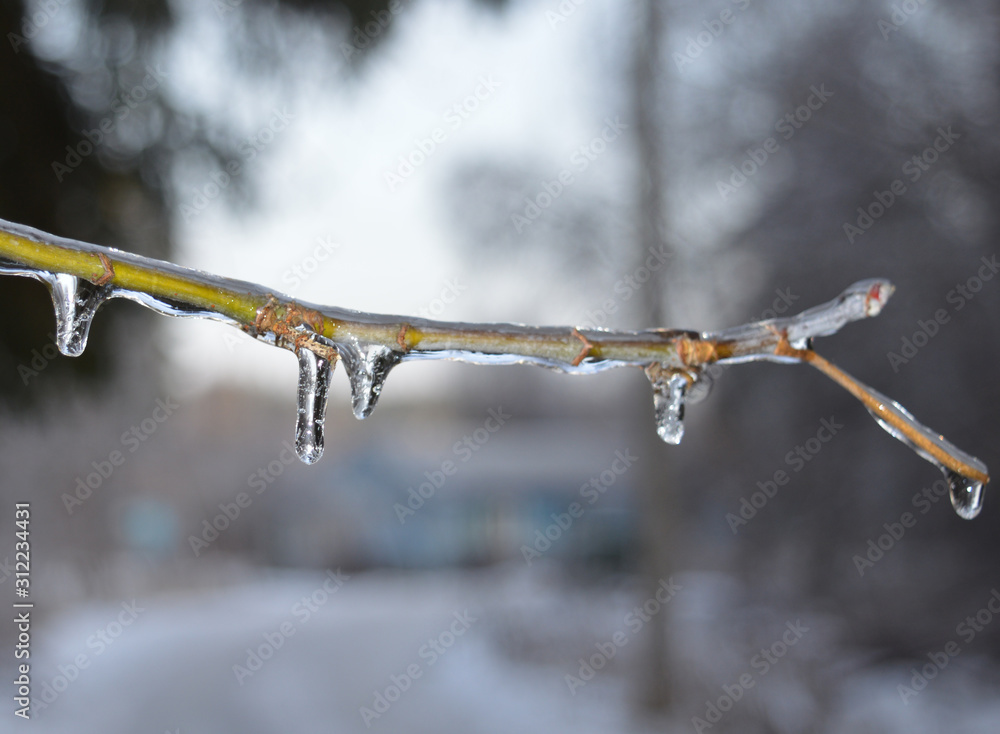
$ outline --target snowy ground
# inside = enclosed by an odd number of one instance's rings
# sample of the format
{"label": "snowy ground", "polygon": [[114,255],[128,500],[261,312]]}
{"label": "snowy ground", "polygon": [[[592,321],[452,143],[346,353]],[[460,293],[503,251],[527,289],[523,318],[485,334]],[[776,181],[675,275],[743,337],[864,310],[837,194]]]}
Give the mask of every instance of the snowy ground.
{"label": "snowy ground", "polygon": [[[696,731],[692,716],[706,716],[706,699],[718,700],[745,673],[752,685],[708,731],[949,732],[997,732],[1000,704],[995,699],[996,671],[984,660],[959,658],[909,704],[902,703],[896,686],[909,680],[909,666],[861,668],[864,657],[837,649],[835,621],[767,610],[733,613],[734,583],[718,576],[686,575],[675,580],[679,588],[662,604],[645,600],[650,623],[634,613],[644,600],[623,587],[568,586],[557,573],[502,569],[471,573],[361,574],[345,579],[319,571],[272,574],[258,581],[198,594],[170,594],[92,608],[54,619],[35,631],[33,694],[51,699],[26,728],[38,732],[113,733],[324,732],[491,733]],[[672,721],[640,721],[631,712],[644,626],[671,613],[672,640],[683,669],[677,717]],[[616,655],[584,685],[571,692],[565,675],[580,673],[579,657],[591,657],[617,639]],[[773,646],[797,624],[805,631],[785,649]],[[762,648],[782,654],[771,664],[753,663]],[[13,731],[8,714],[0,722],[0,731]],[[256,663],[248,648],[269,659]]]}

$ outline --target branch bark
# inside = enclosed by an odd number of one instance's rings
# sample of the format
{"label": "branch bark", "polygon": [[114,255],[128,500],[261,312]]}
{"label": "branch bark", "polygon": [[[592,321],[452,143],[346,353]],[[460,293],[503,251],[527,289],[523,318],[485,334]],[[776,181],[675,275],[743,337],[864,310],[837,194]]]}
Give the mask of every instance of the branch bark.
{"label": "branch bark", "polygon": [[[623,366],[642,367],[653,385],[659,419],[677,424],[667,427],[661,421],[660,436],[670,442],[679,442],[682,400],[704,384],[703,371],[710,364],[760,360],[812,364],[863,402],[884,429],[943,470],[953,485],[952,501],[962,517],[973,517],[980,510],[982,485],[989,481],[987,467],[914,419],[906,410],[822,359],[811,349],[812,338],[833,334],[849,322],[878,315],[894,288],[885,280],[862,281],[848,288],[837,299],[792,317],[769,320],[712,333],[677,330],[610,331],[508,324],[469,324],[374,314],[300,302],[252,283],[225,278],[117,250],[53,236],[0,219],[0,273],[33,277],[49,286],[57,313],[58,346],[65,355],[76,356],[83,352],[91,319],[105,299],[125,297],[166,315],[209,318],[236,326],[254,337],[296,352],[303,370],[321,371],[312,384],[322,386],[323,396],[310,398],[321,427],[329,372],[339,359],[344,361],[351,380],[356,415],[363,418],[372,411],[388,371],[400,362],[418,359],[450,359],[482,364],[536,364],[569,373],[590,373]],[[311,462],[319,457],[315,451],[303,460]],[[955,499],[958,491],[966,492],[965,499]]]}

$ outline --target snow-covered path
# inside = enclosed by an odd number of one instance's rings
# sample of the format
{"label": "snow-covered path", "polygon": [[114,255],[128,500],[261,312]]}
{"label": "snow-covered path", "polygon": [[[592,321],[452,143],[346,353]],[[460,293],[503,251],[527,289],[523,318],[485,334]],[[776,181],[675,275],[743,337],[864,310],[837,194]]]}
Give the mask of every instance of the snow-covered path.
{"label": "snow-covered path", "polygon": [[[753,683],[707,731],[790,731],[989,734],[997,731],[1000,708],[992,687],[997,675],[989,660],[971,652],[956,659],[912,701],[901,701],[897,686],[909,682],[912,663],[876,664],[873,656],[838,645],[836,619],[739,608],[737,584],[724,576],[688,573],[676,580],[679,591],[660,607],[627,591],[629,585],[581,587],[566,583],[563,575],[520,568],[470,572],[366,573],[349,577],[334,570],[278,572],[239,585],[199,592],[173,593],[80,609],[37,627],[32,655],[33,695],[50,703],[36,711],[26,730],[48,734],[192,734],[298,732],[375,732],[497,734],[693,732],[693,721],[749,671]],[[679,681],[677,718],[670,722],[637,721],[633,709],[636,653],[642,649],[637,603],[656,617],[670,604],[671,644],[686,676]],[[565,676],[579,674],[579,659],[590,659],[613,638],[621,646],[590,680],[573,692]],[[765,669],[753,662],[768,646],[781,658]],[[798,627],[807,630],[799,642],[777,649]],[[0,719],[0,732],[14,731],[11,716]]]}
{"label": "snow-covered path", "polygon": [[587,696],[570,694],[563,680],[564,668],[513,662],[499,652],[494,641],[496,625],[488,610],[496,602],[482,583],[464,583],[455,575],[400,577],[365,575],[344,579],[344,574],[317,572],[286,574],[274,579],[195,596],[165,596],[90,610],[59,620],[39,634],[40,644],[34,671],[35,696],[57,697],[34,716],[33,731],[87,734],[126,732],[205,734],[221,732],[443,732],[600,732],[629,730],[621,676],[611,674],[593,682]]}

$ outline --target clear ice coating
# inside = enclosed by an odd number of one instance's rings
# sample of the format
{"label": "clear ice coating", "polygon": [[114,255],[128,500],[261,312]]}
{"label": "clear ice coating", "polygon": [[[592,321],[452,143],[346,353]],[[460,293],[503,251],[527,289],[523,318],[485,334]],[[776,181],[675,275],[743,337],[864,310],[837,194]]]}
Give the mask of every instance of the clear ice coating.
{"label": "clear ice coating", "polygon": [[49,289],[54,308],[56,324],[56,346],[63,355],[73,357],[80,356],[85,350],[93,317],[103,303],[116,294],[111,286],[98,286],[69,274],[55,273],[6,262],[0,260],[0,273],[31,277],[44,283]]}
{"label": "clear ice coating", "polygon": [[355,417],[359,419],[367,418],[374,410],[389,372],[402,358],[401,354],[381,344],[366,343],[353,340],[348,343],[341,342],[334,344],[337,350],[348,374],[352,395],[352,407]]}
{"label": "clear ice coating", "polygon": [[319,460],[324,450],[324,428],[330,382],[336,364],[318,355],[303,346],[298,351],[299,375],[297,397],[297,416],[295,446],[298,457],[306,464],[312,464]]}
{"label": "clear ice coating", "polygon": [[782,317],[735,327],[714,333],[702,334],[703,339],[728,343],[734,347],[734,355],[719,361],[723,363],[735,363],[759,360],[797,363],[797,358],[785,356],[775,356],[774,349],[779,334],[784,334],[792,347],[796,349],[809,349],[813,338],[832,335],[848,323],[878,315],[896,288],[886,279],[869,279],[854,283],[842,292],[837,298],[790,317]]}
{"label": "clear ice coating", "polygon": [[[782,335],[793,349],[810,351],[812,339],[833,334],[849,322],[878,315],[894,291],[894,286],[885,279],[872,279],[855,283],[833,300],[793,316],[744,325],[712,334],[703,334],[702,338],[725,344],[732,349],[732,356],[721,359],[719,363],[734,363],[761,360],[784,362],[799,362],[804,360],[793,354],[775,354]],[[923,425],[899,404],[837,370],[839,377],[831,374],[830,365],[823,367],[814,360],[808,360],[853,392],[857,389],[866,392],[879,403],[895,424],[869,407],[869,411],[882,428],[941,470],[949,483],[951,502],[957,514],[964,519],[973,519],[982,509],[984,481],[988,476],[988,468],[981,461],[963,452],[940,435]],[[940,459],[944,454],[952,466],[947,465]],[[965,473],[954,470],[959,464],[965,468]],[[850,380],[852,388],[843,383]]]}
{"label": "clear ice coating", "polygon": [[93,317],[99,308],[112,294],[112,289],[107,286],[96,286],[73,275],[59,273],[50,275],[45,281],[49,287],[54,307],[56,323],[56,339],[57,347],[64,356],[79,357],[85,350]]}
{"label": "clear ice coating", "polygon": [[[667,443],[681,442],[685,404],[704,398],[717,374],[715,365],[653,364],[633,358],[587,358],[572,362],[539,353],[522,354],[506,347],[509,336],[539,340],[564,338],[567,330],[559,327],[528,327],[517,324],[457,324],[366,313],[300,303],[301,307],[327,318],[383,326],[412,325],[441,333],[475,335],[482,349],[453,349],[437,346],[423,350],[350,340],[334,342],[312,334],[311,339],[337,351],[349,373],[354,414],[361,419],[373,411],[389,371],[403,359],[454,359],[479,364],[534,364],[583,375],[626,365],[643,365],[653,386],[657,432]],[[989,480],[987,467],[924,426],[899,405],[854,380],[817,356],[778,348],[784,339],[795,350],[811,350],[811,339],[835,333],[847,323],[879,314],[895,288],[888,280],[872,279],[853,284],[835,299],[791,317],[777,318],[698,336],[726,355],[717,360],[719,365],[758,360],[811,363],[871,406],[871,398],[881,405],[871,413],[885,430],[942,470],[949,484],[952,504],[959,516],[970,520],[982,510],[984,484]],[[56,312],[58,348],[64,355],[77,356],[84,351],[92,319],[102,303],[112,297],[128,298],[164,315],[204,318],[246,328],[237,319],[218,311],[214,302],[199,307],[162,288],[159,295],[107,285],[66,274],[39,269],[0,256],[0,274],[32,277],[48,285]],[[219,294],[283,301],[292,300],[252,283],[227,279],[169,263],[45,234],[37,230],[0,220],[0,240],[4,235],[20,240],[95,255],[105,267],[105,274],[114,277],[107,258],[215,289]],[[305,463],[317,462],[323,452],[323,430],[329,385],[335,363],[304,348],[297,350],[300,368],[296,440],[298,454]],[[597,343],[611,334],[619,345],[644,344],[652,335],[663,339],[665,330],[618,332],[573,329],[573,334],[585,344]],[[277,346],[289,346],[269,330],[257,337]]]}
{"label": "clear ice coating", "polygon": [[666,442],[675,445],[681,442],[684,432],[685,395],[690,382],[682,373],[671,372],[658,364],[646,370],[653,389],[654,399],[654,413],[658,436]]}
{"label": "clear ice coating", "polygon": [[[947,466],[876,412],[868,409],[872,416],[883,429],[913,450],[917,454],[940,469],[949,483],[951,503],[956,513],[964,519],[973,519],[980,513],[983,504],[984,484],[982,480],[964,475]],[[905,408],[872,388],[865,387],[882,405],[884,409],[923,437],[926,441],[982,475],[988,475],[988,469],[983,462],[957,448],[941,435],[935,433],[915,419]]]}
{"label": "clear ice coating", "polygon": [[837,332],[847,323],[878,315],[896,288],[886,279],[869,279],[854,283],[833,300],[802,312],[794,317],[790,317],[786,325],[789,342],[796,348],[805,348],[806,342],[814,337],[828,336]]}

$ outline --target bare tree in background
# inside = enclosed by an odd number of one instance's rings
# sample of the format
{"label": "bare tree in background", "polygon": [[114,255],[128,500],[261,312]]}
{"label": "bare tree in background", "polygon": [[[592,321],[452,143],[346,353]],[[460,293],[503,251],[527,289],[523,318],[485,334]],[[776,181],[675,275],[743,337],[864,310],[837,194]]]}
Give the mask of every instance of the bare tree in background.
{"label": "bare tree in background", "polygon": [[[637,163],[635,214],[635,268],[643,265],[651,249],[666,250],[666,183],[664,161],[663,80],[660,71],[661,46],[666,12],[662,3],[655,0],[640,0],[636,5],[636,28],[631,82]],[[652,400],[648,384],[640,383],[636,390],[634,415],[637,424],[634,429],[640,475],[637,483],[640,525],[640,569],[644,598],[653,597],[661,580],[669,578],[674,570],[676,494],[673,490],[668,455],[670,450],[649,427]],[[641,661],[636,673],[639,679],[636,689],[640,704],[651,710],[667,710],[672,703],[667,626],[668,607],[663,607],[653,623],[645,626]],[[666,267],[652,272],[649,281],[637,293],[636,305],[640,326],[663,327],[669,323],[664,302]]]}

